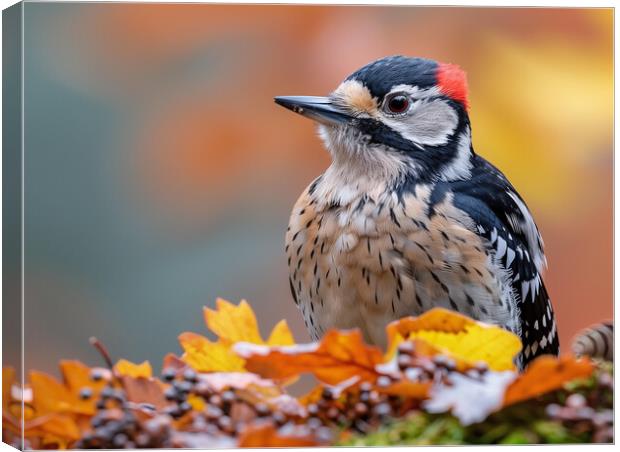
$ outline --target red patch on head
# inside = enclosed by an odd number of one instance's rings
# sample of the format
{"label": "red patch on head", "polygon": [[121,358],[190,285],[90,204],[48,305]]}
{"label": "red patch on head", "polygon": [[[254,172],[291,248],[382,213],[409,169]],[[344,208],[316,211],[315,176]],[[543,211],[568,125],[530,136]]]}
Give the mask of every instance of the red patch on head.
{"label": "red patch on head", "polygon": [[463,104],[466,109],[469,109],[467,80],[465,72],[458,66],[453,64],[440,63],[436,75],[438,85],[442,93],[450,98]]}

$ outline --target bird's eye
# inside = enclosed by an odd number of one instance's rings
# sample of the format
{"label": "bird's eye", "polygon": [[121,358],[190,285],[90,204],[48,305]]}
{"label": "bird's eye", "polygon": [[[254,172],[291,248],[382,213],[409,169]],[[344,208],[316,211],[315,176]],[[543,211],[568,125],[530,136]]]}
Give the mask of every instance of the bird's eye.
{"label": "bird's eye", "polygon": [[384,108],[388,113],[393,114],[401,114],[407,111],[410,105],[410,101],[409,97],[403,94],[395,94],[388,98]]}

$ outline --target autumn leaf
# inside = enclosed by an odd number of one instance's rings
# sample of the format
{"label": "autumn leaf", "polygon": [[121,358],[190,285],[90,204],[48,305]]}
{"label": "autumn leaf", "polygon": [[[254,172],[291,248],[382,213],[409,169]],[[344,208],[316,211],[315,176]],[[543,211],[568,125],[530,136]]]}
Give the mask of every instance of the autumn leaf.
{"label": "autumn leaf", "polygon": [[[81,389],[87,385],[95,391],[101,390],[101,385],[94,385],[90,378],[91,369],[77,361],[61,361],[60,366],[62,378],[62,383],[45,373],[34,371],[30,373],[30,385],[20,391],[23,395],[24,401],[30,408],[25,415],[23,437],[30,439],[35,439],[41,447],[50,448],[66,448],[80,437],[81,433],[79,426],[81,420],[94,414],[94,402],[82,400],[79,396]],[[8,430],[15,434],[20,434],[21,429],[19,413],[13,414],[9,409],[9,403],[14,397],[12,393],[14,374],[13,369],[3,369],[3,420]]]}
{"label": "autumn leaf", "polygon": [[244,299],[237,306],[219,297],[216,301],[216,309],[214,310],[205,307],[203,310],[206,326],[221,339],[231,343],[241,342],[262,343],[255,314],[249,304]]}
{"label": "autumn leaf", "polygon": [[272,330],[268,339],[267,344],[271,346],[278,346],[291,345],[295,343],[295,341],[286,321],[281,319],[275,326]]}
{"label": "autumn leaf", "polygon": [[239,441],[239,447],[249,447],[253,448],[268,447],[308,447],[322,445],[311,434],[308,429],[303,428],[303,426],[290,427],[287,432],[281,432],[271,423],[267,423],[256,425],[251,425],[245,429],[240,436]]}
{"label": "autumn leaf", "polygon": [[230,345],[220,341],[216,342],[211,341],[205,337],[191,332],[184,332],[179,337],[179,341],[185,353],[181,358],[183,361],[196,370],[202,372],[222,371],[231,372],[239,372],[244,370],[244,360],[231,351]]}
{"label": "autumn leaf", "polygon": [[134,377],[127,375],[121,375],[119,378],[124,389],[127,395],[127,400],[137,404],[147,404],[151,405],[157,409],[160,409],[167,405],[163,389],[163,384],[154,378],[138,377]]}
{"label": "autumn leaf", "polygon": [[120,359],[114,367],[114,371],[117,375],[122,376],[129,376],[135,378],[142,377],[147,378],[152,377],[152,369],[150,363],[147,361],[145,361],[140,364],[136,364],[124,359]]}
{"label": "autumn leaf", "polygon": [[[91,369],[80,362],[67,360],[61,361],[60,366],[63,382],[59,382],[48,374],[42,372],[32,371],[29,377],[30,383],[33,393],[33,403],[37,415],[52,413],[69,413],[89,416],[95,414],[95,404],[94,400],[105,384],[105,381],[94,382],[90,379]],[[86,387],[90,388],[93,395],[89,400],[83,400],[80,396],[80,391]]]}
{"label": "autumn leaf", "polygon": [[170,369],[174,370],[178,372],[186,368],[189,365],[180,358],[172,353],[167,353],[163,360],[163,369]]}
{"label": "autumn leaf", "polygon": [[249,304],[243,299],[238,306],[220,298],[216,299],[216,309],[204,308],[203,312],[206,326],[219,337],[217,341],[212,341],[201,335],[189,332],[183,333],[179,336],[179,341],[185,352],[181,359],[197,371],[204,372],[237,372],[244,371],[244,360],[232,351],[231,346],[238,342],[246,342],[264,345],[289,345],[294,344],[294,339],[286,322],[282,319],[272,330],[266,343],[262,338],[260,334],[255,314]]}
{"label": "autumn leaf", "polygon": [[421,339],[430,345],[429,350],[434,350],[448,355],[455,359],[459,368],[466,368],[472,366],[481,361],[485,362],[492,371],[515,370],[514,359],[521,349],[520,339],[515,335],[499,327],[485,324],[474,320],[453,311],[440,308],[434,308],[417,317],[406,317],[391,323],[387,326],[388,344],[388,357],[393,355],[398,344],[406,339]]}
{"label": "autumn leaf", "polygon": [[320,342],[300,345],[284,346],[276,346],[272,347],[247,343],[237,343],[233,349],[246,360],[245,366],[247,370],[258,374],[265,378],[278,379],[286,379],[304,373],[312,373],[321,381],[328,384],[336,384],[357,375],[362,381],[375,381],[379,374],[374,367],[383,361],[383,356],[381,351],[378,347],[366,345],[359,330],[343,331],[332,330],[327,332]]}
{"label": "autumn leaf", "polygon": [[[77,361],[62,361],[60,365],[62,377],[60,381],[45,373],[32,371],[22,396],[30,410],[25,423],[24,435],[32,448],[63,448],[81,445],[96,447],[115,445],[101,436],[131,410],[140,429],[164,428],[167,433],[155,444],[177,447],[207,447],[214,444],[231,447],[302,447],[332,444],[335,424],[346,418],[339,439],[345,438],[354,428],[373,429],[384,423],[387,415],[391,420],[421,409],[429,413],[451,413],[462,426],[479,423],[498,410],[563,387],[569,381],[590,376],[594,367],[591,361],[569,357],[544,357],[536,359],[521,376],[511,363],[521,346],[512,334],[449,311],[436,309],[420,316],[402,319],[387,326],[388,353],[365,343],[360,330],[328,331],[320,342],[295,345],[285,321],[277,323],[266,342],[259,333],[255,315],[247,302],[236,305],[218,299],[215,310],[204,309],[207,326],[219,335],[215,342],[195,333],[183,333],[179,339],[186,353],[180,358],[172,354],[165,356],[163,379],[154,378],[148,361],[138,364],[120,358],[112,370],[98,369],[105,376],[100,381],[92,381],[92,369]],[[14,444],[21,435],[18,416],[9,412],[7,400],[15,400],[14,370],[6,367],[3,371],[3,417],[5,438]],[[305,396],[295,397],[286,391],[287,381],[304,373],[314,374],[321,383]],[[97,428],[91,422],[95,402],[104,386],[110,384],[114,395],[97,413],[107,421]],[[218,434],[204,426],[221,420],[222,424]],[[168,400],[164,394],[165,388],[173,388],[176,395]],[[86,398],[79,396],[86,386],[92,395]],[[175,405],[184,407],[180,414],[172,414]],[[138,439],[128,432],[132,442]]]}
{"label": "autumn leaf", "polygon": [[402,397],[418,399],[424,399],[428,397],[431,386],[431,382],[415,382],[404,379],[402,379],[384,387],[378,388],[378,391],[389,395],[401,396]]}
{"label": "autumn leaf", "polygon": [[594,369],[593,363],[588,358],[578,358],[571,356],[564,356],[559,358],[548,355],[543,355],[534,360],[522,374],[507,388],[503,401],[504,406],[510,405],[539,396],[551,391],[562,388],[564,384],[572,380],[581,378],[585,378],[591,375]]}
{"label": "autumn leaf", "polygon": [[[90,388],[94,397],[96,397],[106,384],[106,377],[99,381],[93,381],[91,376],[94,371],[98,372],[103,375],[111,378],[109,370],[104,368],[91,368],[76,360],[62,360],[60,363],[60,368],[64,383],[71,393],[79,397],[80,391],[86,387]],[[94,402],[91,400],[88,405],[94,406]]]}
{"label": "autumn leaf", "polygon": [[24,436],[27,438],[40,438],[42,446],[64,449],[72,442],[80,438],[80,430],[75,421],[71,416],[54,413],[50,413],[25,422],[24,427]]}

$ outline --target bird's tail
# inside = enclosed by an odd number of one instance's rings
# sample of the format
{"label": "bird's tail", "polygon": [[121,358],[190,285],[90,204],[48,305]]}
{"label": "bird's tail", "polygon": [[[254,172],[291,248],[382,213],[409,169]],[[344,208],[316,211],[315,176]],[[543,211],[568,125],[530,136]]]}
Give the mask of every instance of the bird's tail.
{"label": "bird's tail", "polygon": [[594,325],[579,332],[572,341],[572,350],[575,355],[579,356],[586,355],[595,358],[599,358],[611,361],[613,360],[614,336],[614,329],[612,321],[605,321]]}

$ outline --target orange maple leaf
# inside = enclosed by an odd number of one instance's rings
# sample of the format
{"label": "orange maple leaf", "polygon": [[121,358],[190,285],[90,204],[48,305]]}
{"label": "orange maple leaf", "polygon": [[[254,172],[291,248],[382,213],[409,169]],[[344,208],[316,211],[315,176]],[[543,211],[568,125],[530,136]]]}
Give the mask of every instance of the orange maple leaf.
{"label": "orange maple leaf", "polygon": [[[62,360],[60,366],[63,382],[59,382],[46,373],[34,371],[30,372],[30,383],[33,393],[33,404],[37,415],[52,413],[65,413],[92,416],[95,412],[95,399],[107,382],[103,381],[94,382],[90,377],[92,369],[78,361]],[[91,388],[93,396],[84,401],[80,396],[80,391],[86,387]]]}
{"label": "orange maple leaf", "polygon": [[359,330],[343,331],[329,330],[320,342],[300,345],[282,346],[270,346],[245,343],[238,343],[234,348],[237,353],[246,360],[246,369],[267,378],[282,380],[304,373],[312,373],[321,381],[328,384],[336,384],[357,375],[362,381],[375,381],[380,374],[374,367],[383,362],[383,355],[379,347],[366,345]]}
{"label": "orange maple leaf", "polygon": [[539,396],[554,390],[559,389],[566,383],[572,380],[589,377],[592,373],[594,369],[594,365],[588,358],[578,358],[571,356],[563,356],[558,358],[550,355],[543,355],[534,360],[522,374],[513,382],[508,387],[504,395],[503,407]]}
{"label": "orange maple leaf", "polygon": [[[95,396],[105,385],[105,381],[94,382],[90,379],[91,369],[77,361],[61,361],[60,366],[63,379],[61,383],[47,374],[34,371],[30,372],[30,385],[19,391],[30,409],[24,413],[24,437],[34,440],[43,447],[65,448],[80,437],[80,428],[95,411],[94,396],[87,400],[80,399],[79,394],[83,387],[89,387]],[[20,414],[13,413],[9,405],[13,401],[21,405],[21,400],[16,400],[12,392],[14,375],[14,371],[7,367],[3,372],[3,419],[8,430],[19,435],[21,429]]]}

